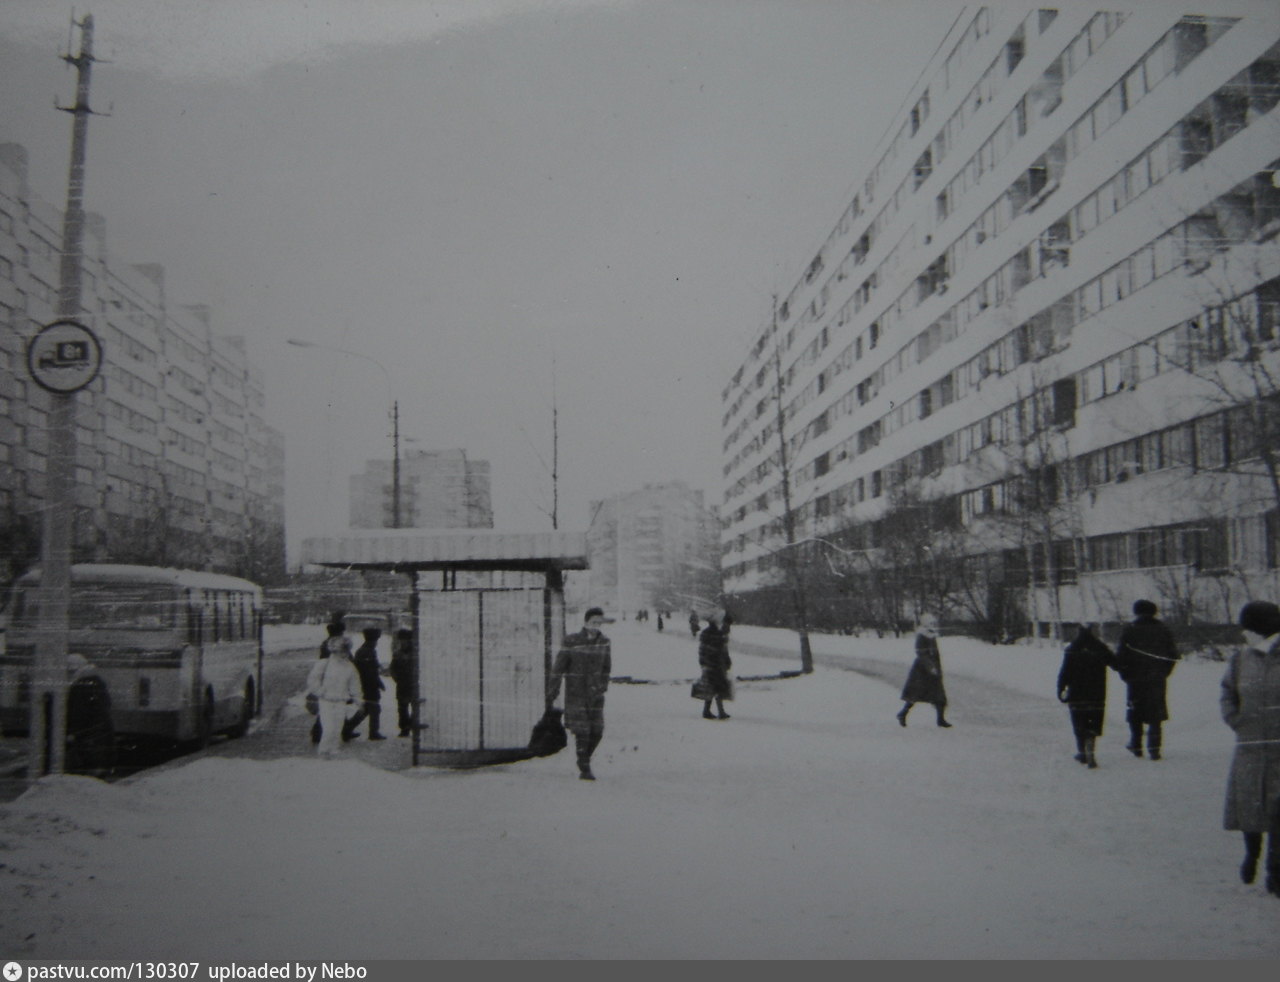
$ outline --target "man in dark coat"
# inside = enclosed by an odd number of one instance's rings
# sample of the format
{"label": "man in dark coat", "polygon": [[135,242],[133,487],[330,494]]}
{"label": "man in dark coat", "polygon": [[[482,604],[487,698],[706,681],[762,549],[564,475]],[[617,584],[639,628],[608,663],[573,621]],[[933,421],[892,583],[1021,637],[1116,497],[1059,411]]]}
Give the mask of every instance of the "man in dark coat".
{"label": "man in dark coat", "polygon": [[555,660],[547,685],[548,705],[558,699],[563,679],[565,695],[564,727],[574,734],[579,777],[583,780],[596,780],[590,766],[591,758],[603,735],[603,708],[611,671],[611,642],[600,630],[605,620],[602,608],[592,607],[586,611],[582,630],[566,636]]}
{"label": "man in dark coat", "polygon": [[1143,757],[1143,729],[1146,725],[1146,748],[1151,760],[1160,760],[1162,751],[1162,724],[1169,718],[1166,701],[1166,683],[1179,657],[1172,635],[1166,626],[1156,618],[1157,606],[1149,600],[1137,600],[1132,607],[1136,619],[1125,627],[1121,634],[1115,657],[1116,667],[1128,688],[1128,720],[1131,737],[1127,748],[1137,757]]}
{"label": "man in dark coat", "polygon": [[1076,760],[1090,768],[1096,768],[1096,738],[1102,734],[1106,696],[1107,669],[1114,664],[1114,656],[1110,648],[1095,635],[1088,624],[1084,624],[1066,649],[1057,682],[1058,700],[1068,704],[1077,747]]}
{"label": "man in dark coat", "polygon": [[[732,663],[729,655],[726,636],[721,627],[724,616],[723,609],[713,609],[706,614],[707,625],[700,634],[698,655],[701,672],[700,685],[704,701],[702,718],[726,720],[731,716],[724,711],[723,701],[733,699],[732,683],[728,675]],[[711,708],[713,699],[716,703],[718,715],[712,715]]]}
{"label": "man in dark coat", "polygon": [[367,717],[369,721],[368,740],[382,740],[386,737],[380,733],[380,693],[386,687],[379,676],[379,664],[375,645],[382,634],[380,629],[370,627],[363,631],[364,642],[357,650],[353,659],[361,684],[363,702],[360,709],[348,720],[343,729],[343,740],[354,739],[356,727]]}
{"label": "man in dark coat", "polygon": [[404,737],[410,735],[412,727],[412,710],[415,661],[412,642],[413,632],[405,627],[397,630],[393,639],[389,669],[389,673],[396,686],[396,696],[399,736]]}

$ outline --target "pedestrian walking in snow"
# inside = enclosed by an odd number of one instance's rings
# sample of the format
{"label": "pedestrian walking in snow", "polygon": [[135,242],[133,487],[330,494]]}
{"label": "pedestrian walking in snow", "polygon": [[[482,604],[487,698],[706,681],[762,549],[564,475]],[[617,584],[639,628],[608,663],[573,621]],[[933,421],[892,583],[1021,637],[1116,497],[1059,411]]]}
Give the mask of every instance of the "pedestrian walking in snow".
{"label": "pedestrian walking in snow", "polygon": [[412,728],[412,718],[414,663],[412,631],[406,628],[396,630],[392,643],[389,673],[395,683],[396,689],[397,718],[400,737],[410,736]]}
{"label": "pedestrian walking in snow", "polygon": [[605,620],[602,608],[592,607],[585,612],[583,629],[565,637],[563,645],[557,655],[548,682],[548,704],[554,703],[559,696],[562,680],[564,684],[564,726],[574,735],[579,777],[583,780],[595,780],[590,764],[592,756],[602,737],[604,728],[603,709],[611,671],[611,641],[600,631]]}
{"label": "pedestrian walking in snow", "polygon": [[362,701],[359,709],[346,723],[342,735],[344,742],[354,738],[356,729],[367,717],[369,721],[368,739],[372,741],[382,740],[386,737],[380,733],[380,694],[386,687],[380,677],[380,669],[376,647],[382,631],[371,626],[362,632],[364,642],[356,652],[353,661],[361,683]]}
{"label": "pedestrian walking in snow", "polygon": [[[320,660],[327,659],[334,647],[343,648],[349,658],[351,654],[351,642],[345,635],[345,626],[342,613],[335,613],[334,618],[326,626],[326,637],[320,646],[318,656]],[[318,713],[310,731],[310,737],[312,745],[319,745],[322,734],[322,722]]]}
{"label": "pedestrian walking in snow", "polygon": [[1247,645],[1233,654],[1221,684],[1220,704],[1223,720],[1234,730],[1237,741],[1228,781],[1224,813],[1224,829],[1243,832],[1246,855],[1240,869],[1241,880],[1248,885],[1254,881],[1265,835],[1267,839],[1266,890],[1280,898],[1280,607],[1271,602],[1251,601],[1242,608],[1238,619]]}
{"label": "pedestrian walking in snow", "polygon": [[658,612],[656,626],[658,632],[662,632],[664,627],[664,620],[662,612]]}
{"label": "pedestrian walking in snow", "polygon": [[[321,757],[332,757],[340,752],[342,734],[347,716],[360,700],[361,693],[359,677],[350,656],[350,642],[339,634],[336,639],[339,643],[327,644],[328,657],[317,660],[307,678],[307,692],[318,697],[318,720],[321,732],[317,750]],[[330,641],[335,641],[335,636],[331,636]]]}
{"label": "pedestrian walking in snow", "polygon": [[1070,719],[1077,746],[1076,760],[1090,768],[1096,768],[1096,739],[1102,734],[1106,696],[1107,670],[1114,665],[1114,656],[1110,648],[1096,636],[1093,630],[1097,625],[1082,624],[1072,642],[1066,647],[1057,683],[1058,699],[1069,706]]}
{"label": "pedestrian walking in snow", "polygon": [[920,622],[915,640],[915,659],[910,669],[901,695],[904,705],[897,718],[901,726],[907,726],[907,715],[916,702],[932,703],[936,712],[936,722],[938,726],[948,728],[952,725],[944,718],[947,699],[943,683],[940,655],[937,643],[938,629],[937,619],[927,615]]}
{"label": "pedestrian walking in snow", "polygon": [[[707,624],[699,636],[698,658],[701,671],[698,688],[704,701],[702,718],[726,720],[732,717],[724,711],[724,700],[733,700],[733,686],[728,674],[732,664],[728,650],[727,637],[721,628],[726,612],[721,608],[714,608],[705,613]],[[711,709],[713,699],[717,708],[717,714],[713,716]]]}
{"label": "pedestrian walking in snow", "polygon": [[700,623],[696,611],[690,611],[688,622],[690,626],[692,636],[696,638],[699,636]]}
{"label": "pedestrian walking in snow", "polygon": [[1156,618],[1157,606],[1149,600],[1137,600],[1132,607],[1136,619],[1122,630],[1116,652],[1116,667],[1128,688],[1127,697],[1130,740],[1126,748],[1137,757],[1143,757],[1144,725],[1146,729],[1146,750],[1151,760],[1160,760],[1162,755],[1162,724],[1169,718],[1166,700],[1167,681],[1179,657],[1172,635],[1166,626]]}

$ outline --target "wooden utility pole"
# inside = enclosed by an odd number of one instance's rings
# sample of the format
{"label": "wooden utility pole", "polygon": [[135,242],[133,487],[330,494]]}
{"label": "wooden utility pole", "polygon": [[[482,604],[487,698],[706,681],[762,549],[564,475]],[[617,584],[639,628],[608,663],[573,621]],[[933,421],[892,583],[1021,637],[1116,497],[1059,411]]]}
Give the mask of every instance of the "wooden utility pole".
{"label": "wooden utility pole", "polygon": [[[62,773],[65,767],[67,653],[69,629],[70,560],[76,444],[76,396],[74,392],[50,392],[44,519],[42,529],[40,600],[30,719],[30,777]],[[81,273],[84,223],[83,196],[89,101],[93,38],[93,18],[89,14],[75,24],[81,29],[80,54],[61,56],[78,71],[75,105],[59,108],[73,116],[71,155],[63,232],[57,312],[61,319],[73,319],[81,312]]]}

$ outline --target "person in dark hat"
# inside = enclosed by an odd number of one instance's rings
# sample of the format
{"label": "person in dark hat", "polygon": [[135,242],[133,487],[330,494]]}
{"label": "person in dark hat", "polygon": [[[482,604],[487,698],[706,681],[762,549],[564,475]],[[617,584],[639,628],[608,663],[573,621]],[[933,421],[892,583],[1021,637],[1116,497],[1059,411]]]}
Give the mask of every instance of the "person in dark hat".
{"label": "person in dark hat", "polygon": [[[319,647],[318,660],[327,659],[333,650],[340,649],[347,659],[352,656],[352,649],[350,639],[346,637],[344,616],[343,612],[335,612],[333,619],[326,625],[326,638]],[[310,740],[313,745],[319,745],[322,734],[321,717],[317,714],[310,731]]]}
{"label": "person in dark hat", "polygon": [[554,703],[559,696],[562,680],[565,694],[564,725],[574,735],[579,777],[583,780],[596,780],[590,765],[592,756],[602,737],[604,728],[603,709],[611,671],[611,641],[600,629],[606,621],[602,608],[592,607],[585,612],[583,629],[566,636],[556,657],[548,683],[547,704]]}
{"label": "person in dark hat", "polygon": [[396,686],[397,717],[400,737],[410,736],[412,731],[413,688],[415,669],[415,660],[413,648],[413,631],[407,628],[400,628],[395,633],[392,644],[389,673]]}
{"label": "person in dark hat", "polygon": [[358,725],[368,717],[368,739],[376,742],[387,738],[380,733],[380,694],[386,687],[380,677],[380,669],[376,646],[382,632],[379,628],[369,627],[362,631],[364,642],[355,653],[353,662],[359,675],[362,692],[362,702],[360,708],[345,724],[342,735],[344,741],[353,739]]}
{"label": "person in dark hat", "polygon": [[1116,652],[1116,667],[1127,686],[1128,707],[1127,718],[1130,729],[1130,740],[1126,748],[1137,757],[1143,757],[1144,725],[1146,729],[1146,750],[1151,760],[1160,760],[1162,755],[1162,724],[1169,718],[1166,700],[1167,680],[1180,656],[1170,631],[1156,616],[1158,607],[1150,600],[1138,600],[1132,605],[1135,619],[1122,630]]}
{"label": "person in dark hat", "polygon": [[1093,633],[1096,625],[1082,624],[1073,640],[1066,648],[1057,683],[1058,699],[1068,705],[1077,751],[1074,759],[1092,769],[1097,767],[1096,752],[1096,739],[1102,734],[1106,699],[1107,669],[1115,662],[1112,650]]}
{"label": "person in dark hat", "polygon": [[1265,835],[1267,839],[1266,891],[1280,898],[1280,607],[1268,601],[1251,601],[1242,607],[1238,620],[1247,644],[1232,655],[1221,683],[1220,704],[1222,717],[1235,734],[1237,741],[1228,780],[1224,811],[1224,829],[1242,831],[1246,854],[1239,875],[1246,885],[1254,881]]}

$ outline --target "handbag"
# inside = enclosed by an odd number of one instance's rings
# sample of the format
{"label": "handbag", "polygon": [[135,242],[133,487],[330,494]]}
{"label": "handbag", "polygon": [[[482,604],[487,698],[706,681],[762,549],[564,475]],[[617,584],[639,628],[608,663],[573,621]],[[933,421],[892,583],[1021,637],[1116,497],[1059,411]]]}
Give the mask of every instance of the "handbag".
{"label": "handbag", "polygon": [[547,709],[543,716],[534,726],[531,733],[528,749],[534,756],[541,757],[552,756],[568,745],[567,733],[562,721],[563,710],[553,707]]}
{"label": "handbag", "polygon": [[712,694],[708,685],[705,679],[700,678],[692,684],[690,696],[695,699],[704,701],[711,698]]}
{"label": "handbag", "polygon": [[307,693],[305,697],[305,706],[306,710],[310,715],[317,716],[319,707],[319,696],[313,693]]}

